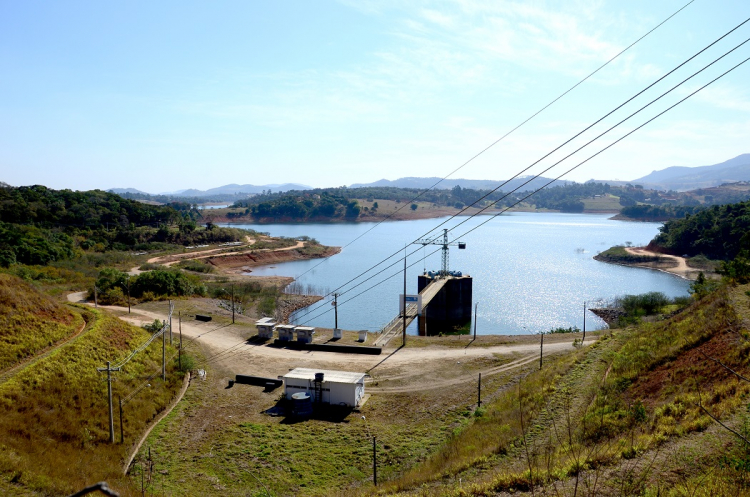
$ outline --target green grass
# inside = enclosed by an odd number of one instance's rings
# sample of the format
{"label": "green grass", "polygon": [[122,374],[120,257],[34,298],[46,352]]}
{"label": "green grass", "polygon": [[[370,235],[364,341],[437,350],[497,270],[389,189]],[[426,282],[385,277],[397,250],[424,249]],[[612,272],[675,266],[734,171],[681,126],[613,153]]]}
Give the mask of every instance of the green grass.
{"label": "green grass", "polygon": [[[0,488],[7,493],[39,493],[49,495],[66,495],[97,481],[106,480],[115,488],[126,489],[131,485],[121,474],[121,465],[130,443],[134,441],[153,417],[166,406],[181,382],[181,378],[170,370],[166,384],[158,378],[148,379],[160,370],[161,350],[156,343],[138,355],[119,372],[114,373],[113,392],[115,402],[145,382],[151,384],[124,406],[124,425],[125,445],[108,443],[109,433],[105,375],[96,371],[108,361],[117,361],[148,337],[147,332],[98,311],[81,308],[79,312],[88,323],[83,335],[56,350],[49,356],[22,370],[0,386]],[[117,432],[119,441],[119,420],[116,413]]]}
{"label": "green grass", "polygon": [[[494,495],[498,492],[527,491],[544,486],[549,490],[555,482],[579,480],[590,491],[600,477],[599,488],[604,486],[604,468],[614,468],[605,485],[620,495],[642,494],[650,488],[642,473],[633,473],[627,478],[613,478],[630,460],[645,457],[671,439],[706,430],[714,423],[698,406],[699,402],[717,417],[725,418],[745,404],[750,387],[702,356],[696,349],[700,347],[731,367],[743,370],[747,367],[750,345],[733,334],[739,324],[734,307],[745,308],[749,299],[740,291],[733,292],[735,305],[725,290],[713,294],[669,321],[633,327],[606,335],[595,345],[548,362],[542,370],[529,374],[514,388],[508,390],[422,464],[386,485],[387,493],[412,492],[420,488],[429,488],[429,495]],[[737,446],[736,439],[724,432],[730,443],[718,444],[713,453],[701,452],[706,461],[699,469],[711,488],[726,488],[720,495],[737,495],[737,489],[750,482],[737,467],[750,458],[746,449],[732,449],[730,468],[726,447]],[[647,457],[638,471],[651,471]],[[465,483],[463,489],[457,489],[455,483],[461,477]],[[708,446],[697,439],[698,446],[705,450]]]}
{"label": "green grass", "polygon": [[622,246],[615,246],[597,255],[596,259],[604,260],[608,262],[633,263],[644,263],[665,261],[667,259],[657,256],[652,256],[631,254]]}
{"label": "green grass", "polygon": [[608,212],[619,211],[622,207],[619,202],[619,197],[613,196],[608,194],[597,198],[585,198],[580,200],[584,203],[585,210],[589,212],[600,211],[606,211]]}
{"label": "green grass", "polygon": [[16,277],[0,273],[0,371],[6,370],[25,358],[30,357],[42,350],[76,333],[84,323],[80,315],[59,304],[52,299],[38,292],[28,283]]}

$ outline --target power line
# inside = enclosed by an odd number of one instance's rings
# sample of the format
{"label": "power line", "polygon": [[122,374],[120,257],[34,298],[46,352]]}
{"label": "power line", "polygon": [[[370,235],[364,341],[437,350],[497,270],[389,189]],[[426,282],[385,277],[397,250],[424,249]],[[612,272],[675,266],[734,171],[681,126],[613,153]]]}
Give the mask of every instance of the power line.
{"label": "power line", "polygon": [[[517,187],[496,201],[483,208],[478,212],[471,215],[449,230],[451,231],[470,220],[509,195],[558,165],[562,162],[592,143],[622,124],[688,81],[745,44],[750,41],[750,37],[694,73],[630,115],[574,151],[562,159]],[[498,215],[528,198],[576,168],[587,162],[634,132],[670,110],[684,101],[688,98],[724,76],[746,62],[747,59],[708,83],[659,114],[655,117],[650,119],[627,134],[569,170],[546,184],[504,210]],[[688,59],[647,87],[584,130],[565,142],[564,144],[556,148],[553,152],[569,142],[623,106],[687,63],[749,21],[750,17],[736,27]],[[400,252],[400,250],[370,268],[338,288],[337,291],[385,262]],[[353,287],[345,291],[341,292],[342,295],[365,283],[375,277],[373,276],[365,279]],[[428,234],[458,216],[454,215],[428,232]],[[399,263],[401,259],[386,267],[382,270],[388,269]],[[499,187],[476,201],[475,204],[485,198],[491,193],[497,190]],[[550,152],[541,159],[535,162],[532,166],[536,164],[543,159],[549,156],[552,152]],[[314,317],[317,317],[331,311],[329,310]],[[419,250],[417,249],[408,255],[413,254]],[[341,303],[344,304],[352,299],[349,299]],[[489,220],[479,225],[480,226],[486,224]],[[467,233],[474,231],[475,227]],[[311,310],[313,311],[319,309],[319,307]]]}
{"label": "power line", "polygon": [[[536,161],[513,176],[511,180],[519,176],[590,129],[644,93],[710,48],[748,22],[750,17],[678,65],[615,108]],[[659,97],[608,130],[556,163],[531,178],[503,196],[496,203],[537,178],[597,139],[610,131],[620,124],[661,98]],[[430,233],[451,221],[471,207],[498,190],[510,180],[508,180],[447,219],[416,239],[427,237]],[[337,292],[381,265],[400,253],[399,249],[382,260],[338,287],[333,292]],[[692,77],[744,44],[747,40],[696,73]],[[459,225],[485,211],[487,207],[471,215]],[[367,278],[352,288],[356,288],[372,278]],[[381,270],[386,270],[392,267],[401,260],[397,261]],[[310,312],[318,310],[323,304],[312,308]],[[351,289],[341,292],[344,295]],[[662,97],[671,91],[669,89]]]}
{"label": "power line", "polygon": [[[683,6],[608,60],[582,79],[569,88],[530,116],[480,151],[442,178],[429,187],[418,194],[411,200],[405,203],[392,213],[342,247],[342,249],[351,245],[378,227],[384,222],[389,220],[408,205],[412,203],[444,181],[489,150],[557,102],[596,74],[601,70],[648,36],[694,2],[696,0],[691,0]],[[322,264],[328,262],[328,259],[324,259],[303,272],[295,278],[299,278],[312,271]],[[522,174],[523,171],[501,184],[498,188],[503,186],[513,179]],[[324,298],[330,296],[329,292]]]}

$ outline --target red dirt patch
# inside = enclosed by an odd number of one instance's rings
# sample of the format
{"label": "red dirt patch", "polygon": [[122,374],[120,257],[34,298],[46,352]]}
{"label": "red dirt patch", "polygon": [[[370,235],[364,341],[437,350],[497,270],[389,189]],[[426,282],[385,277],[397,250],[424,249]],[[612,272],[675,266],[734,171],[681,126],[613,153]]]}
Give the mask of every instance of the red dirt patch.
{"label": "red dirt patch", "polygon": [[693,380],[699,380],[702,389],[710,390],[715,385],[735,377],[732,373],[720,365],[704,356],[705,355],[721,361],[734,369],[736,365],[728,359],[739,343],[737,335],[729,330],[725,330],[715,335],[705,342],[689,350],[683,352],[674,360],[661,365],[639,377],[629,389],[628,396],[633,400],[638,399],[651,408],[660,401],[662,397],[668,395],[663,392],[669,387],[681,387],[684,383],[694,389]]}

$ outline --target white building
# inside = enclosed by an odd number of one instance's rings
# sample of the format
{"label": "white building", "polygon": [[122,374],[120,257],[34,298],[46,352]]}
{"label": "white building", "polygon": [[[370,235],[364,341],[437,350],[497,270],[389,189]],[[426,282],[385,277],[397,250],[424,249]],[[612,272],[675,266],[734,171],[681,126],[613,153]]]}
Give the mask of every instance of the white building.
{"label": "white building", "polygon": [[[284,382],[286,399],[291,399],[293,394],[301,392],[307,393],[311,396],[313,403],[318,402],[318,394],[322,397],[321,402],[325,404],[355,407],[359,406],[364,396],[365,390],[364,381],[365,373],[336,371],[302,368],[296,368],[282,377]],[[322,374],[322,382],[316,382],[316,374]]]}
{"label": "white building", "polygon": [[256,326],[259,338],[264,338],[269,339],[273,338],[273,331],[276,324],[272,318],[267,317],[256,321]]}
{"label": "white building", "polygon": [[297,335],[297,341],[303,343],[312,343],[313,339],[313,336],[315,332],[315,328],[313,327],[298,326],[294,328]]}
{"label": "white building", "polygon": [[284,325],[276,325],[275,329],[278,333],[278,339],[282,341],[292,341],[294,337],[294,333],[295,325],[286,324]]}

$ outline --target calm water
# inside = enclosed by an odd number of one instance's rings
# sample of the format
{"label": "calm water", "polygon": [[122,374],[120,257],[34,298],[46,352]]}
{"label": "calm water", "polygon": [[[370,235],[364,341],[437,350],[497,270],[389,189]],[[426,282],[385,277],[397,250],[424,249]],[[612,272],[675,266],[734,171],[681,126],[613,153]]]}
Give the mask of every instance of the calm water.
{"label": "calm water", "polygon": [[[473,276],[473,302],[478,303],[477,334],[514,334],[543,331],[558,327],[583,326],[583,300],[608,299],[621,295],[660,291],[671,297],[687,294],[688,281],[654,270],[618,266],[594,261],[593,256],[616,244],[646,245],[658,232],[659,223],[639,223],[608,220],[609,215],[542,213],[513,213],[497,217],[465,236],[459,236],[488,219],[481,217],[470,220],[450,233],[449,238],[453,242],[454,234],[467,243],[467,250],[450,249],[450,268]],[[313,285],[321,295],[334,290],[339,292],[339,328],[378,330],[398,314],[398,295],[403,292],[403,263],[404,245],[421,237],[446,219],[385,222],[331,258],[284,263],[269,267],[252,268],[253,275],[277,275],[297,277],[302,286]],[[342,224],[294,224],[232,225],[286,237],[311,236],[326,245],[344,246],[373,227],[374,223],[346,223]],[[416,293],[417,277],[424,270],[438,270],[442,264],[438,246],[410,245],[407,250],[415,253],[407,258],[407,293]],[[293,316],[293,323],[332,328],[334,323],[333,307],[327,299]],[[398,255],[365,276],[373,278],[355,288],[360,281],[338,288],[396,251]],[[605,324],[591,313],[587,313],[586,329],[604,328]],[[459,219],[442,226],[450,228],[463,220]],[[416,333],[414,324],[409,331]]]}

